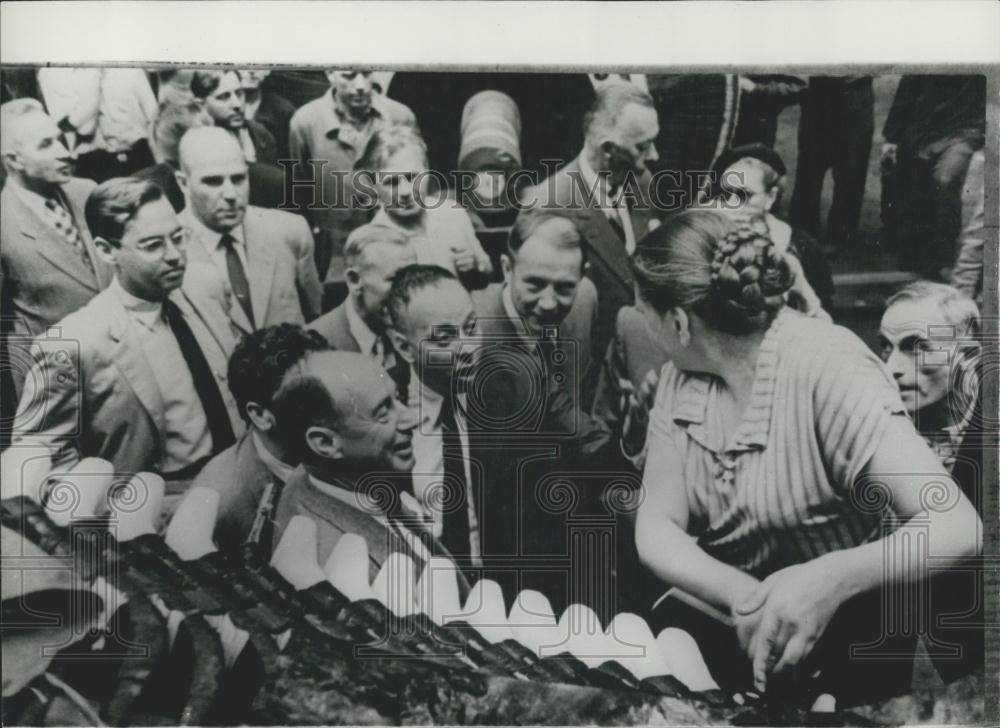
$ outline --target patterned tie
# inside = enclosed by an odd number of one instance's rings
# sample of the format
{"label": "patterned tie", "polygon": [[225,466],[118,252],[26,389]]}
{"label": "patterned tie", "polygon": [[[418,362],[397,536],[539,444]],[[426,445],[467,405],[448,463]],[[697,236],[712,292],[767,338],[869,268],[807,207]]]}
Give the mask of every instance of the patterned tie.
{"label": "patterned tie", "polygon": [[44,205],[49,212],[49,221],[66,242],[70,244],[90,271],[94,271],[93,264],[84,245],[83,239],[72,217],[59,201],[53,198],[47,198]]}
{"label": "patterned tie", "polygon": [[183,357],[191,373],[196,392],[204,410],[213,443],[213,454],[220,452],[235,443],[235,436],[225,403],[212,370],[194,334],[179,307],[168,299],[163,302],[164,315],[177,341]]}
{"label": "patterned tie", "polygon": [[233,293],[240,304],[251,324],[251,328],[256,329],[251,302],[249,282],[242,262],[235,246],[237,242],[233,236],[227,233],[221,236],[220,243],[225,251],[227,270],[229,280]]}

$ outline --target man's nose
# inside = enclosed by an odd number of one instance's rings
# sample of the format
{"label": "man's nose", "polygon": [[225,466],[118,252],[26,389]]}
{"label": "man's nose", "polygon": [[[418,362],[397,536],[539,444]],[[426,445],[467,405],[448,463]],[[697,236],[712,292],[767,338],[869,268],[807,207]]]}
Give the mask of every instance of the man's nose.
{"label": "man's nose", "polygon": [[649,162],[656,162],[659,158],[658,152],[655,144],[651,144],[647,152],[646,159]]}
{"label": "man's nose", "polygon": [[552,311],[556,309],[558,304],[554,291],[551,286],[542,290],[537,303],[538,308],[544,311]]}
{"label": "man's nose", "polygon": [[401,178],[397,186],[398,194],[402,197],[408,197],[412,196],[414,187],[413,181],[406,178]]}
{"label": "man's nose", "polygon": [[398,399],[395,399],[395,406],[399,411],[397,422],[397,430],[401,432],[406,432],[414,430],[417,424],[417,420],[416,415],[412,409]]}
{"label": "man's nose", "polygon": [[55,151],[57,158],[67,161],[73,159],[73,155],[60,138],[55,143]]}
{"label": "man's nose", "polygon": [[182,265],[186,262],[186,254],[179,246],[172,241],[167,239],[164,256],[165,260],[174,263],[178,263]]}
{"label": "man's nose", "polygon": [[909,363],[905,357],[895,349],[889,355],[886,361],[886,365],[895,379],[900,379],[906,374],[909,367]]}

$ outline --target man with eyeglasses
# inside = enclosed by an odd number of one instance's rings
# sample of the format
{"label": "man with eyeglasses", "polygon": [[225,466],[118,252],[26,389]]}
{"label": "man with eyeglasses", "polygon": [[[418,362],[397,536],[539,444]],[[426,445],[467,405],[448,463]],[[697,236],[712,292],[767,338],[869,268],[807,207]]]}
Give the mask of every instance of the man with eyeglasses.
{"label": "man with eyeglasses", "polygon": [[232,445],[245,428],[226,384],[227,361],[235,343],[221,303],[223,294],[215,276],[196,268],[188,269],[185,250],[187,234],[168,200],[156,184],[131,178],[116,178],[99,185],[87,200],[86,217],[100,256],[115,272],[111,285],[80,310],[59,321],[60,339],[39,338],[33,351],[33,368],[18,408],[14,444],[46,444],[55,465],[62,467],[88,456],[110,460],[117,473],[160,472],[167,481],[166,513],[210,456]]}

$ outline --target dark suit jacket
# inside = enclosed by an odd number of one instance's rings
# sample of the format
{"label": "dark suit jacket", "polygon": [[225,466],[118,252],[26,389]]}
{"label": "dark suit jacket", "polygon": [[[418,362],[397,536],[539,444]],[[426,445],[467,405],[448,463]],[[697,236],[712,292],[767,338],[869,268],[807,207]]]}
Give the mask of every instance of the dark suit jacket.
{"label": "dark suit jacket", "polygon": [[261,89],[261,101],[253,120],[266,128],[275,139],[278,158],[287,158],[289,153],[289,131],[291,118],[296,108],[287,98],[270,89]]}
{"label": "dark suit jacket", "polygon": [[[216,491],[220,496],[219,507],[215,525],[214,538],[221,550],[238,547],[246,541],[256,516],[258,506],[266,488],[275,478],[260,459],[253,443],[250,430],[234,444],[211,459],[201,471],[192,484]],[[272,544],[265,544],[269,550]]]}
{"label": "dark suit jacket", "polygon": [[[274,209],[282,207],[284,199],[284,178],[281,169],[265,163],[256,162],[248,164],[249,195],[249,205]],[[139,171],[133,176],[154,182],[162,189],[177,212],[183,211],[185,204],[185,198],[175,176],[175,170],[168,163],[160,163]],[[289,208],[292,213],[299,211]]]}
{"label": "dark suit jacket", "polygon": [[[588,274],[599,292],[598,317],[593,335],[595,350],[603,354],[614,335],[614,326],[618,310],[623,306],[634,304],[634,282],[626,249],[602,210],[594,205],[581,174],[579,157],[537,185],[525,191],[523,201],[527,204],[537,204],[554,213],[568,218],[576,224],[586,243],[590,267]],[[648,200],[648,176],[644,176],[633,189],[643,198],[630,209],[632,226],[637,242],[648,232],[654,211]]]}
{"label": "dark suit jacket", "polygon": [[256,161],[263,164],[276,165],[279,157],[277,143],[274,137],[263,124],[253,120],[247,120],[247,128],[256,153]]}
{"label": "dark suit jacket", "polygon": [[[576,297],[565,319],[557,329],[564,351],[574,358],[565,369],[573,378],[567,383],[573,387],[580,387],[595,360],[592,348],[592,331],[596,322],[598,306],[598,294],[592,282],[585,277],[578,288]],[[477,324],[481,330],[490,325],[492,321],[499,321],[501,332],[514,330],[521,322],[510,322],[502,299],[503,283],[494,283],[481,290],[472,293],[477,315]],[[579,399],[587,410],[591,398],[589,392],[581,390]]]}
{"label": "dark suit jacket", "polygon": [[[370,514],[324,493],[311,484],[306,469],[300,465],[286,482],[276,510],[274,539],[273,546],[277,546],[292,517],[299,515],[305,516],[317,523],[318,551],[315,557],[320,566],[324,565],[337,543],[344,534],[352,533],[362,536],[368,545],[369,559],[369,581],[373,581],[389,553],[400,552],[411,557],[417,568],[418,578],[425,564],[404,539],[400,538],[396,532],[387,528]],[[433,555],[439,555],[451,559],[450,553],[430,534],[423,534],[422,539]],[[464,600],[470,586],[459,571],[458,578],[460,595]]]}

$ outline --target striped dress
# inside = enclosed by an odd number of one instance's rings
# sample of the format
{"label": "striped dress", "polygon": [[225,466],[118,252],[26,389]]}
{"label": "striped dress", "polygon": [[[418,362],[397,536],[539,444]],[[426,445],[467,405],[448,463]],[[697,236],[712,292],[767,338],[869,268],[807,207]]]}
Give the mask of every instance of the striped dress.
{"label": "striped dress", "polygon": [[774,319],[760,346],[750,404],[732,440],[725,444],[720,411],[721,380],[710,375],[683,373],[668,362],[663,369],[648,432],[644,488],[685,488],[690,513],[688,530],[708,554],[761,578],[781,568],[871,540],[879,534],[879,504],[852,490],[857,478],[882,443],[892,415],[906,416],[896,385],[880,360],[849,330],[785,309]]}

